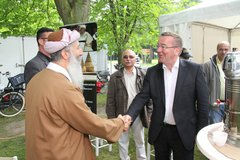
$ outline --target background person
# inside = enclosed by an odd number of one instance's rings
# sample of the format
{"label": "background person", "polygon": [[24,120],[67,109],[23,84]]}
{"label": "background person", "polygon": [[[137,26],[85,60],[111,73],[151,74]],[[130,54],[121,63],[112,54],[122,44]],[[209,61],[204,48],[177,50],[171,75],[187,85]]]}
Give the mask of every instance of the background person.
{"label": "background person", "polygon": [[[209,59],[211,60],[203,64],[203,69],[205,77],[209,90],[209,104],[210,110],[213,109],[214,102],[218,102],[216,101],[219,100],[223,102],[225,101],[225,75],[222,68],[223,62],[224,59],[228,51],[229,53],[230,49],[230,45],[229,42],[225,41],[224,41],[217,43],[217,54],[215,54]],[[213,110],[209,113],[209,122],[210,124],[222,121],[224,116],[223,114],[218,114],[220,113],[224,113],[222,112],[216,113],[212,112]]]}
{"label": "background person", "polygon": [[79,40],[80,44],[82,44],[81,46],[84,52],[93,51],[92,46],[93,37],[86,31],[86,25],[80,25],[78,29],[79,33],[80,33],[80,37]]}
{"label": "background person", "polygon": [[153,102],[153,111],[151,117],[151,121],[148,136],[148,140],[150,144],[154,145],[155,155],[155,160],[169,160],[172,151],[174,160],[194,160],[194,149],[197,132],[208,124],[208,94],[207,85],[204,78],[201,66],[198,64],[180,59],[179,56],[182,50],[182,38],[176,34],[168,32],[163,32],[159,38],[157,51],[160,63],[148,69],[144,81],[143,86],[140,92],[134,99],[125,116],[125,120],[135,120],[137,116],[147,101],[151,98]]}
{"label": "background person", "polygon": [[37,33],[36,37],[38,46],[38,52],[36,56],[26,63],[24,70],[24,72],[25,84],[27,85],[29,81],[30,81],[32,77],[43,69],[46,68],[50,60],[50,55],[46,51],[44,48],[44,46],[47,40],[49,34],[50,34],[55,31],[54,30],[50,28],[43,27],[38,30]]}
{"label": "background person", "polygon": [[184,49],[183,47],[181,54],[180,53],[180,58],[187,60],[191,60],[192,56],[185,47]]}
{"label": "background person", "polygon": [[[124,122],[121,115],[114,119],[103,119],[94,114],[85,103],[83,95],[79,87],[79,81],[82,81],[82,77],[77,76],[74,70],[75,67],[80,68],[81,56],[83,54],[78,41],[80,34],[76,31],[71,31],[67,29],[63,29],[49,34],[48,41],[45,45],[46,51],[51,54],[52,60],[46,68],[38,74],[32,78],[28,85],[25,96],[27,109],[26,112],[26,126],[25,130],[26,144],[26,160],[96,160],[89,138],[90,135],[106,139],[110,142],[114,142],[118,140],[124,128]],[[125,129],[129,126],[128,122]]]}
{"label": "background person", "polygon": [[[107,96],[106,113],[109,118],[114,118],[121,114],[125,114],[127,110],[133,99],[140,90],[142,86],[145,73],[139,68],[134,66],[136,62],[136,55],[134,51],[129,49],[122,52],[122,63],[124,67],[120,69],[111,75],[110,80],[108,83],[108,91]],[[148,127],[148,117],[147,108],[142,108],[140,114],[130,128],[132,130],[136,148],[136,156],[137,160],[146,160],[146,156],[144,136],[144,127]],[[129,139],[130,129],[126,132],[122,133],[122,134],[119,140],[119,152],[121,160],[129,160],[130,158],[128,154],[129,144]],[[150,114],[151,109],[148,113]]]}

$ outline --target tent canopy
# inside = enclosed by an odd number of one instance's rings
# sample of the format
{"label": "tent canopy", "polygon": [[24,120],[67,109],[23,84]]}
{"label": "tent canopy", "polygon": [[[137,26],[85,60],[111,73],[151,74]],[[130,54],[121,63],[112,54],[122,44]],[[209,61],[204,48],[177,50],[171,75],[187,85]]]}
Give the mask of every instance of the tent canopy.
{"label": "tent canopy", "polygon": [[233,29],[240,28],[240,0],[209,0],[201,3],[197,5],[177,13],[172,14],[168,14],[160,16],[159,19],[160,27],[165,27],[171,25],[190,22],[199,22],[213,25],[229,29]]}

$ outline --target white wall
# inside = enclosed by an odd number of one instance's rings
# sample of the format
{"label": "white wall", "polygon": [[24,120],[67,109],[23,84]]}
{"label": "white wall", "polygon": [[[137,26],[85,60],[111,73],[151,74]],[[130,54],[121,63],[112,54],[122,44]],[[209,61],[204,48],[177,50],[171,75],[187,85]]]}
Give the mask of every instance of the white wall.
{"label": "white wall", "polygon": [[226,29],[209,25],[203,24],[195,24],[193,23],[191,28],[192,30],[191,34],[192,40],[192,49],[193,59],[194,61],[199,63],[203,63],[209,60],[210,56],[211,58],[213,54],[216,54],[216,50],[217,44],[221,41],[229,41],[229,38],[228,29]]}
{"label": "white wall", "polygon": [[[8,71],[12,74],[10,75],[13,76],[24,72],[24,65],[37,54],[38,49],[36,39],[35,37],[12,37],[4,38],[6,39],[0,37],[0,72],[4,73]],[[90,53],[93,63],[95,71],[102,71],[107,69],[107,50],[101,50],[98,52],[90,52]],[[4,76],[0,76],[0,81],[3,85],[7,85],[8,79]],[[87,53],[86,51],[83,56],[84,60],[86,59]]]}
{"label": "white wall", "polygon": [[240,50],[240,29],[234,29],[236,30],[232,30],[231,33],[231,47],[234,48],[238,48],[239,52]]}
{"label": "white wall", "polygon": [[[37,48],[36,42],[34,37],[10,37],[6,38],[0,38],[0,65],[2,65],[2,67],[0,67],[0,72],[4,73],[8,71],[10,72],[11,76],[13,76],[24,72],[24,66],[26,61],[27,61],[36,54]],[[8,81],[6,77],[1,75],[0,79],[3,84],[6,85]]]}
{"label": "white wall", "polygon": [[193,61],[199,63],[203,63],[209,60],[210,57],[214,54],[216,54],[216,50],[217,44],[221,41],[229,41],[231,45],[232,48],[238,48],[240,51],[240,29],[234,30],[229,30],[225,28],[215,26],[203,23],[193,22],[188,22],[190,23],[185,23],[172,25],[165,27],[160,28],[161,33],[167,31],[175,32],[181,36],[183,40],[183,47],[187,48],[189,52],[193,55]]}

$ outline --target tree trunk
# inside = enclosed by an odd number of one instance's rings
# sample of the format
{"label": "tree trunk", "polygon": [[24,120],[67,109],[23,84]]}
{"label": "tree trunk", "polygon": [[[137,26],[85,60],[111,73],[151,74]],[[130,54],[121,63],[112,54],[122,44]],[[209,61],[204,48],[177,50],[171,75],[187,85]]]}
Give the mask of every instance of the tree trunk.
{"label": "tree trunk", "polygon": [[63,23],[66,24],[78,23],[87,22],[89,17],[90,4],[90,0],[54,0],[55,3],[59,14],[62,19]]}
{"label": "tree trunk", "polygon": [[122,50],[119,49],[118,52],[118,64],[121,64],[122,62]]}

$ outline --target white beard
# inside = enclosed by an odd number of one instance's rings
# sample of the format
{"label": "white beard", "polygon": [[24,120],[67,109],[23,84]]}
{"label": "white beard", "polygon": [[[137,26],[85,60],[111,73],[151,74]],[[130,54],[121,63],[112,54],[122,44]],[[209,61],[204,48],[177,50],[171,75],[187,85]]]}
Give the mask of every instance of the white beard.
{"label": "white beard", "polygon": [[82,58],[81,56],[77,57],[75,57],[71,52],[71,55],[69,61],[69,65],[67,66],[67,70],[71,79],[73,84],[77,86],[81,89],[83,88],[83,76],[81,64],[81,58]]}

